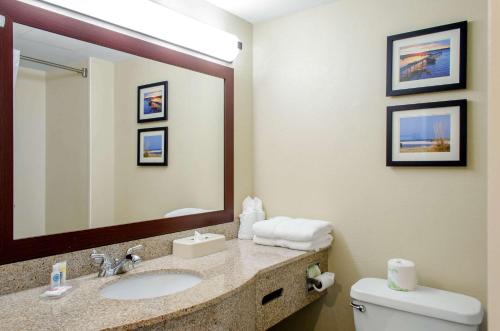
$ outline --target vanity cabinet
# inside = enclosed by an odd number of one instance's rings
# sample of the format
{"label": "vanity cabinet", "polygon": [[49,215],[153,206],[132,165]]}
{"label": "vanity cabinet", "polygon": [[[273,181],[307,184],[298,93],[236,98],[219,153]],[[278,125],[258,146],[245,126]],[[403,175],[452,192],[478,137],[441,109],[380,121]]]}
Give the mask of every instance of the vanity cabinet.
{"label": "vanity cabinet", "polygon": [[207,307],[182,317],[138,329],[151,331],[168,330],[182,331],[187,330],[209,330],[213,331],[238,330],[266,330],[321,297],[327,292],[308,291],[306,281],[306,270],[309,265],[319,263],[321,270],[328,270],[328,250],[323,250],[312,254],[306,254],[294,260],[285,262],[276,266],[272,266],[261,271],[250,281],[228,297],[218,298],[219,303],[214,303]]}
{"label": "vanity cabinet", "polygon": [[[320,293],[307,290],[306,268],[318,262],[322,271],[328,271],[328,248],[317,252],[305,252],[276,247],[256,245],[251,240],[226,240],[226,250],[199,258],[185,259],[171,255],[144,261],[136,268],[123,275],[99,278],[96,274],[89,275],[70,280],[77,286],[70,294],[57,300],[40,299],[40,294],[46,290],[46,286],[39,287],[0,296],[0,330],[80,330],[84,331],[111,330],[171,330],[250,331],[267,329],[324,295],[326,291]],[[195,286],[169,295],[133,300],[108,298],[102,294],[102,290],[123,279],[139,277],[150,273],[191,273],[200,276],[203,280]]]}
{"label": "vanity cabinet", "polygon": [[[306,270],[309,265],[319,263],[321,271],[328,271],[328,254],[326,249],[293,262],[287,263],[276,268],[272,268],[264,271],[258,274],[256,282],[256,330],[265,330],[276,324],[321,297],[326,291],[321,292],[311,291],[307,290],[306,277]],[[275,298],[271,298],[265,297],[274,294]]]}
{"label": "vanity cabinet", "polygon": [[[250,285],[243,288],[226,298],[220,299],[218,303],[212,304],[207,307],[176,319],[170,320],[152,325],[136,328],[132,328],[129,330],[153,331],[160,331],[167,330],[171,331],[202,330],[218,331],[235,330],[248,331],[256,329],[255,307],[252,303],[255,297],[255,285]],[[120,327],[115,330],[122,330]]]}

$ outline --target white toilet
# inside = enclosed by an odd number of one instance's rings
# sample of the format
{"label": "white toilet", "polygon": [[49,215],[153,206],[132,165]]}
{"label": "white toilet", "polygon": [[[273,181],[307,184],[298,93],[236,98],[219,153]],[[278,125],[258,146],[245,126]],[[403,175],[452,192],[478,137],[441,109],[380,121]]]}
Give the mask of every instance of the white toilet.
{"label": "white toilet", "polygon": [[351,287],[351,294],[356,331],[478,331],[483,317],[483,310],[481,304],[477,299],[461,294],[420,286],[414,291],[408,292],[396,291],[388,288],[386,279],[366,278],[360,280]]}

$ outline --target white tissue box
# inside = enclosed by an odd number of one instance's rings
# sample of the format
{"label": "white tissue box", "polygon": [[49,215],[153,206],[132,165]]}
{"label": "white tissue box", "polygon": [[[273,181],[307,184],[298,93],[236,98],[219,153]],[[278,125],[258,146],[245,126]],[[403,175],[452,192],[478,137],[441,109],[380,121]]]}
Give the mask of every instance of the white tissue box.
{"label": "white tissue box", "polygon": [[218,252],[226,249],[225,242],[225,235],[207,233],[203,235],[203,239],[199,241],[195,241],[193,236],[177,239],[173,241],[173,255],[185,258],[192,258],[204,256]]}

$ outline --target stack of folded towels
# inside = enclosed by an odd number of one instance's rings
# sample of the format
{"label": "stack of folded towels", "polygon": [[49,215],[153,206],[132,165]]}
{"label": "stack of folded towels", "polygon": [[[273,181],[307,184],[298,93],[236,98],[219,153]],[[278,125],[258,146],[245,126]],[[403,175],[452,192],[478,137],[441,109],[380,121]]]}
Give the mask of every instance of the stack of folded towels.
{"label": "stack of folded towels", "polygon": [[330,234],[332,227],[331,223],[326,221],[284,217],[280,216],[267,220],[256,222],[253,226],[254,235],[253,240],[256,244],[274,246],[284,247],[297,250],[312,251],[317,251],[323,248],[330,246],[333,238]]}

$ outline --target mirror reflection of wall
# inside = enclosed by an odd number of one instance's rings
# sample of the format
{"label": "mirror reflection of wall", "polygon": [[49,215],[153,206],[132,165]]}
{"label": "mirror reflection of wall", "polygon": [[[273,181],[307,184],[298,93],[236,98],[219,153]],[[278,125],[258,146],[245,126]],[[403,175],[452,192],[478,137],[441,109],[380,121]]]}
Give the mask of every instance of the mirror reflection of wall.
{"label": "mirror reflection of wall", "polygon": [[[14,239],[23,238],[203,212],[223,209],[224,137],[224,83],[222,79],[124,53],[18,24],[14,24],[14,48],[20,51],[19,67],[14,72]],[[137,130],[151,127],[168,127],[168,167],[137,167]],[[168,120],[144,123],[137,123],[138,86],[168,80]],[[28,57],[78,69],[87,68],[87,78],[79,73],[32,61]]]}

